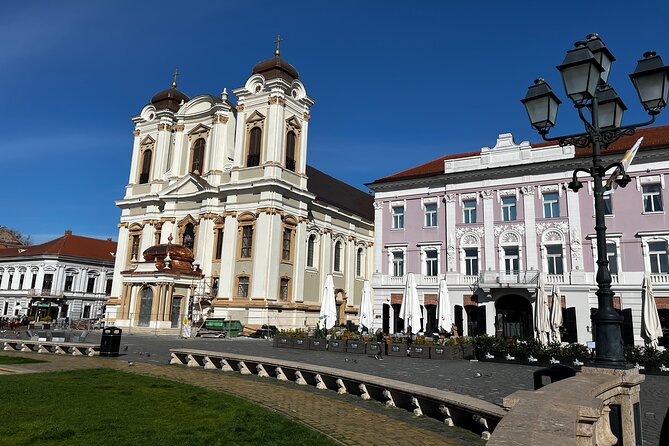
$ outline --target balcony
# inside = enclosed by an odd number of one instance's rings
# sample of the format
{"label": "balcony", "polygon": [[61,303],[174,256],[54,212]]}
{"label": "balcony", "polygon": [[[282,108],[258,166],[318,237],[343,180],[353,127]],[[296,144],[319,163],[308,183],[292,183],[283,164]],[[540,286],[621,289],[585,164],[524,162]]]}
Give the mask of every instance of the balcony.
{"label": "balcony", "polygon": [[30,297],[47,297],[58,298],[63,297],[63,293],[61,292],[57,292],[50,289],[31,289],[27,291],[27,295]]}
{"label": "balcony", "polygon": [[[404,287],[406,283],[406,275],[402,276],[380,275],[382,276],[378,276],[374,284],[376,286],[380,285],[383,286]],[[418,274],[414,274],[417,286],[421,286],[438,287],[440,280],[444,278],[443,274],[435,276],[426,276]]]}
{"label": "balcony", "polygon": [[650,280],[652,284],[656,284],[669,285],[669,273],[653,273],[651,274],[650,275]]}

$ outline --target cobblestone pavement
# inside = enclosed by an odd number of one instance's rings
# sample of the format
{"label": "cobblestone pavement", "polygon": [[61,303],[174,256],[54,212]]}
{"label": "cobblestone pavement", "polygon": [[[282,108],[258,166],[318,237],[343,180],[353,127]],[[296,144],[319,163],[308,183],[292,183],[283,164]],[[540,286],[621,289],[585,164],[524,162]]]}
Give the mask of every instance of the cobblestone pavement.
{"label": "cobblestone pavement", "polygon": [[[170,336],[141,335],[124,333],[121,342],[122,355],[118,358],[108,360],[125,362],[129,360],[157,364],[166,364],[169,360],[169,348],[187,348],[244,354],[283,359],[356,371],[437,388],[475,397],[501,405],[502,398],[518,390],[533,389],[533,374],[537,367],[482,362],[425,360],[416,358],[386,357],[382,361],[363,355],[276,348],[267,340],[243,338],[227,339],[180,339]],[[660,446],[660,433],[669,409],[669,377],[647,376],[641,390],[641,402],[644,446]],[[99,334],[95,333],[86,341],[99,343]]]}
{"label": "cobblestone pavement", "polygon": [[[127,362],[100,358],[76,357],[57,355],[39,355],[45,363],[2,366],[1,372],[36,373],[97,368],[108,368],[177,381],[235,395],[286,415],[315,429],[346,445],[391,445],[438,445],[461,446],[484,443],[477,435],[463,429],[450,427],[433,419],[415,417],[407,411],[389,408],[371,401],[365,402],[358,397],[321,391],[311,387],[303,387],[257,377],[223,373],[216,370],[207,370],[177,366],[161,365],[138,361],[128,368]],[[35,353],[13,353],[3,352],[3,354],[35,358]]]}

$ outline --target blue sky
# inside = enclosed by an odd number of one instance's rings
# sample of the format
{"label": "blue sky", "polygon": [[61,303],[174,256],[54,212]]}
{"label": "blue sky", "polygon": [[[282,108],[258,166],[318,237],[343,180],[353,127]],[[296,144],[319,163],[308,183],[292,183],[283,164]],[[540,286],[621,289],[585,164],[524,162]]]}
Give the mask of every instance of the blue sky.
{"label": "blue sky", "polygon": [[[283,36],[282,56],[297,68],[310,96],[316,100],[310,124],[308,163],[364,190],[363,184],[449,153],[470,151],[494,145],[498,133],[512,132],[516,140],[538,141],[520,102],[532,80],[542,75],[565,100],[557,66],[573,43],[592,31],[600,34],[617,59],[609,80],[629,107],[624,122],[631,123],[646,119],[628,77],[644,50],[655,49],[669,64],[669,28],[666,24],[666,4],[662,1],[459,2],[435,1],[335,1],[151,2],[121,1],[64,1],[4,2],[0,7],[0,117],[3,188],[0,224],[14,228],[42,242],[61,235],[68,228],[81,235],[116,238],[120,212],[113,201],[122,198],[128,178],[133,126],[131,120],[156,92],[169,86],[175,66],[180,69],[179,89],[190,96],[205,93],[216,94],[242,85],[256,62],[272,56],[275,35]],[[564,101],[555,133],[581,132],[575,111]],[[657,122],[669,123],[669,110]]]}

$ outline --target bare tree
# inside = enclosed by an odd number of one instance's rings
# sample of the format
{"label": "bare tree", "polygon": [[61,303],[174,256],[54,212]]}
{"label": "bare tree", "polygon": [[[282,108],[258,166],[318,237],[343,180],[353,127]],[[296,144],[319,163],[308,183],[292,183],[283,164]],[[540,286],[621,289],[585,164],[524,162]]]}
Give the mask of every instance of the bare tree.
{"label": "bare tree", "polygon": [[19,231],[14,229],[9,228],[4,226],[0,226],[0,235],[1,237],[3,232],[11,238],[16,240],[21,244],[27,246],[33,245],[32,235],[25,235]]}

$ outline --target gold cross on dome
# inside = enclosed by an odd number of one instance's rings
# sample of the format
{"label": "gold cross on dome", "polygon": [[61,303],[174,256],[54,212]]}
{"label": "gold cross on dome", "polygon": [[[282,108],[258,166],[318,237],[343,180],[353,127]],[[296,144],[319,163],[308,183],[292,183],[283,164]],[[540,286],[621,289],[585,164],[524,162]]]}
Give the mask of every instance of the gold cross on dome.
{"label": "gold cross on dome", "polygon": [[177,86],[177,78],[180,73],[178,69],[179,68],[176,68],[173,74],[172,88],[176,88]]}
{"label": "gold cross on dome", "polygon": [[282,39],[281,39],[280,35],[277,35],[277,37],[275,40],[276,47],[275,52],[275,56],[277,56],[277,58],[280,54],[280,43],[284,40]]}

